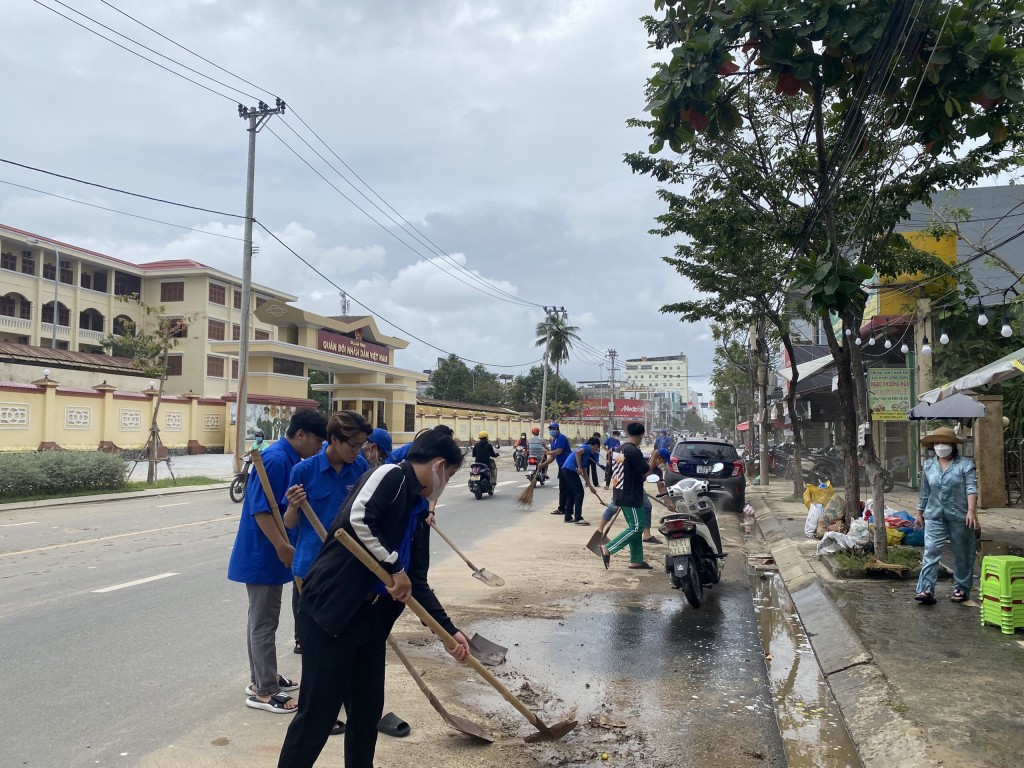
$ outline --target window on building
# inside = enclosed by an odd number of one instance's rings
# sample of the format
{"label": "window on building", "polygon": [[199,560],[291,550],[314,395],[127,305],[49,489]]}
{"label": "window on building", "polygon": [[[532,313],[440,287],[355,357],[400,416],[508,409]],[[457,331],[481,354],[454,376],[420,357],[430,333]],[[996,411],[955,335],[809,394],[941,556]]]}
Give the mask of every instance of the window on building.
{"label": "window on building", "polygon": [[30,275],[35,275],[35,263],[34,259],[31,255],[31,252],[24,252],[22,256],[21,267],[21,272]]}
{"label": "window on building", "polygon": [[86,272],[82,272],[81,277],[81,287],[85,289],[92,289],[92,275]]}
{"label": "window on building", "polygon": [[208,319],[208,339],[212,341],[217,340],[225,340],[226,324],[221,321],[213,319]]}
{"label": "window on building", "polygon": [[173,282],[161,282],[160,302],[165,302],[184,301],[184,281],[175,281]]}
{"label": "window on building", "polygon": [[219,378],[223,378],[225,369],[223,357],[213,356],[207,356],[207,370],[206,374],[208,377]]}
{"label": "window on building", "polygon": [[141,295],[141,278],[137,276],[124,273],[119,271],[115,271],[114,284],[114,294],[119,296]]}
{"label": "window on building", "polygon": [[56,343],[56,349],[60,350],[69,351],[69,341],[64,341],[58,340]]}
{"label": "window on building", "polygon": [[237,380],[239,375],[239,360],[236,358],[231,360],[231,380]]}
{"label": "window on building", "polygon": [[43,278],[47,280],[54,280],[56,275],[56,265],[51,263],[44,263],[43,268]]}
{"label": "window on building", "polygon": [[270,340],[270,335],[269,331],[261,330],[257,329],[255,332],[255,340]]}
{"label": "window on building", "polygon": [[65,266],[62,264],[60,272],[60,282],[69,285],[73,285],[73,270],[69,266]]}
{"label": "window on building", "polygon": [[265,296],[256,295],[255,300],[255,306],[257,309],[261,307],[268,300]]}
{"label": "window on building", "polygon": [[17,270],[17,256],[13,253],[2,253],[0,256],[0,268],[15,271]]}
{"label": "window on building", "polygon": [[237,288],[233,290],[233,306],[235,310],[240,310],[242,305],[242,292]]}
{"label": "window on building", "polygon": [[240,340],[240,324],[232,324],[232,340]]}
{"label": "window on building", "polygon": [[9,295],[0,297],[0,315],[11,317],[16,316],[16,311],[17,299],[12,296]]}
{"label": "window on building", "polygon": [[226,287],[223,285],[211,282],[209,285],[209,292],[208,294],[209,302],[220,305],[226,305]]}
{"label": "window on building", "polygon": [[23,298],[20,302],[20,307],[19,318],[27,320],[31,319],[31,302]]}
{"label": "window on building", "polygon": [[305,376],[304,364],[302,362],[283,359],[281,358],[273,358],[273,373],[294,376]]}
{"label": "window on building", "polygon": [[415,432],[415,405],[411,404],[406,404],[404,410],[405,419],[404,420],[404,431],[410,433]]}
{"label": "window on building", "polygon": [[188,324],[183,318],[168,318],[168,335],[172,338],[187,338],[188,334]]}
{"label": "window on building", "polygon": [[167,376],[178,376],[182,375],[183,367],[183,355],[169,355],[167,359]]}
{"label": "window on building", "polygon": [[[58,304],[57,321],[57,325],[66,327],[70,325],[69,319],[70,315],[69,308],[62,304]],[[42,323],[53,323],[53,302],[44,305],[42,315]]]}

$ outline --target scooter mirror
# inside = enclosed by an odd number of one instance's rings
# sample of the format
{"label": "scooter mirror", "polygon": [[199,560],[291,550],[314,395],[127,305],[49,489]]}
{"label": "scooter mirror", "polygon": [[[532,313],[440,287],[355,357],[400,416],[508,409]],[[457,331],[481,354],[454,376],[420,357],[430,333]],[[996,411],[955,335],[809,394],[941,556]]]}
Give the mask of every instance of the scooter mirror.
{"label": "scooter mirror", "polygon": [[721,472],[724,468],[724,464],[720,462],[719,462],[715,464],[714,464],[712,468],[713,473]]}
{"label": "scooter mirror", "polygon": [[663,479],[657,474],[650,474],[645,478],[645,482],[652,483],[658,483]]}

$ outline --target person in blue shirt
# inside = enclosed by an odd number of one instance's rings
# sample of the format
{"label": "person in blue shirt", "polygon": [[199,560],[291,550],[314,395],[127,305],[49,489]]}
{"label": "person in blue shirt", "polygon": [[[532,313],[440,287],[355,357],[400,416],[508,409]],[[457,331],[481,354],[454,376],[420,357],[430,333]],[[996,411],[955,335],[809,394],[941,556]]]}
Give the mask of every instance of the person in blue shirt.
{"label": "person in blue shirt", "polygon": [[603,446],[605,450],[605,489],[609,489],[612,480],[613,468],[612,455],[621,448],[620,433],[618,430],[613,430],[610,436],[604,441]]}
{"label": "person in blue shirt", "polygon": [[388,461],[392,454],[392,438],[388,431],[379,427],[370,431],[362,450],[363,457],[368,463],[371,469],[386,463],[393,463]]}
{"label": "person in blue shirt", "polygon": [[[407,444],[392,452],[385,462],[387,464],[398,464],[405,460],[412,446],[412,442]],[[451,427],[443,424],[439,424],[430,429],[439,433],[453,438],[456,444],[460,444],[458,440],[454,435],[454,432]],[[435,512],[437,499],[429,500],[429,513],[427,519],[428,524],[433,525],[435,518]],[[425,429],[415,435],[416,439],[429,430]]]}
{"label": "person in blue shirt", "polygon": [[548,429],[551,440],[549,448],[545,453],[546,458],[541,470],[553,461],[558,465],[559,495],[558,508],[550,514],[568,516],[572,514],[567,510],[570,500],[570,490],[561,480],[561,470],[571,451],[571,446],[567,437],[560,432],[560,425],[556,422],[551,422]]}
{"label": "person in blue shirt", "polygon": [[570,453],[559,471],[559,479],[560,487],[566,487],[571,498],[571,507],[567,505],[565,509],[564,522],[585,525],[590,525],[582,516],[582,507],[585,493],[583,485],[585,480],[587,486],[592,487],[588,474],[592,463],[597,464],[600,448],[600,439],[592,436],[588,441]]}
{"label": "person in blue shirt", "polygon": [[922,445],[933,449],[935,456],[924,462],[920,480],[920,492],[915,528],[924,527],[925,535],[924,550],[915,600],[924,605],[935,604],[934,590],[940,558],[947,538],[951,543],[954,556],[953,589],[950,600],[959,604],[968,601],[972,587],[976,548],[976,532],[981,532],[977,516],[978,488],[975,464],[971,460],[959,455],[957,446],[964,441],[949,427],[941,427],[931,432],[922,439]]}
{"label": "person in blue shirt", "polygon": [[[295,550],[272,518],[272,507],[258,478],[252,477],[247,483],[238,529],[228,564],[228,579],[246,585],[248,601],[247,642],[251,684],[247,689],[247,706],[277,713],[295,713],[295,701],[283,692],[298,689],[298,684],[277,673],[276,633],[279,622],[283,584],[292,580],[291,567]],[[285,496],[291,469],[303,459],[317,454],[326,435],[326,418],[317,411],[307,410],[293,414],[285,436],[260,453],[279,510],[286,505]]]}

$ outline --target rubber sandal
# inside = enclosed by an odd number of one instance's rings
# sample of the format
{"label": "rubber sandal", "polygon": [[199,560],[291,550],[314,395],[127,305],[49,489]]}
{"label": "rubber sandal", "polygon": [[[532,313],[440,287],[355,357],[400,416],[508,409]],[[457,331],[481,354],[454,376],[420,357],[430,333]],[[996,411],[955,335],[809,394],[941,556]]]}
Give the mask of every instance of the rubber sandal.
{"label": "rubber sandal", "polygon": [[337,720],[330,730],[329,734],[330,736],[341,735],[345,733],[345,723],[339,720]]}
{"label": "rubber sandal", "polygon": [[638,564],[634,564],[628,565],[629,569],[636,570],[651,570],[653,569],[651,565],[645,561]]}
{"label": "rubber sandal", "polygon": [[584,526],[588,526],[591,525],[587,520],[583,519],[579,519],[574,521],[576,525]]}
{"label": "rubber sandal", "polygon": [[936,602],[936,600],[931,592],[921,592],[916,595],[914,599],[922,605],[934,605]]}
{"label": "rubber sandal", "polygon": [[286,707],[285,704],[292,701],[292,697],[284,693],[279,692],[272,695],[269,701],[264,702],[255,696],[248,697],[246,701],[246,706],[254,709],[258,709],[279,714],[293,714],[297,711],[297,707],[293,708]]}
{"label": "rubber sandal", "polygon": [[383,734],[398,738],[403,738],[409,735],[411,731],[410,726],[391,711],[383,716],[377,725],[377,730]]}
{"label": "rubber sandal", "polygon": [[[291,680],[279,674],[278,678],[279,690],[282,691],[288,692],[296,690],[300,687],[298,683]],[[248,696],[257,696],[258,694],[253,684],[250,684],[245,690],[245,694]]]}
{"label": "rubber sandal", "polygon": [[601,550],[601,555],[604,566],[607,571],[610,566],[610,559],[611,555],[606,550],[603,546]]}
{"label": "rubber sandal", "polygon": [[294,645],[293,652],[295,654],[302,654],[302,647],[300,642],[296,641]]}
{"label": "rubber sandal", "polygon": [[966,602],[969,598],[967,593],[957,587],[953,592],[949,598],[951,602],[958,603],[962,603]]}
{"label": "rubber sandal", "polygon": [[643,542],[653,544],[658,544],[662,543],[662,540],[652,535],[652,536],[643,539]]}

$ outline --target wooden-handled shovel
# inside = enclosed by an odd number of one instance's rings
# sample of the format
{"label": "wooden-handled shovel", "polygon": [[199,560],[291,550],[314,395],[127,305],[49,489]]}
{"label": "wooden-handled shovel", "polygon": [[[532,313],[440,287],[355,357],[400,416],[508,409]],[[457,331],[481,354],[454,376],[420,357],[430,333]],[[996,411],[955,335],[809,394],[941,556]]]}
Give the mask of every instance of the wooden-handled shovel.
{"label": "wooden-handled shovel", "polygon": [[440,529],[435,522],[432,526],[434,530],[455,552],[469,567],[472,571],[473,577],[492,587],[501,587],[505,585],[505,581],[501,577],[489,572],[484,568],[477,568],[466,556]]}
{"label": "wooden-handled shovel", "polygon": [[[430,703],[448,725],[454,729],[493,744],[494,737],[487,729],[465,718],[449,713],[436,697],[416,670],[409,659],[400,648],[395,640],[389,635],[387,641]],[[305,499],[300,506],[307,519],[322,541],[326,540],[327,532],[311,507]]]}
{"label": "wooden-handled shovel", "polygon": [[[279,531],[287,542],[289,538],[276,500],[259,451],[254,449],[250,453],[251,460],[259,478],[262,487],[271,509],[271,516],[274,520],[277,526]],[[293,575],[294,583],[301,593],[302,587],[302,578]]]}
{"label": "wooden-handled shovel", "polygon": [[[527,736],[525,740],[529,743],[559,739],[576,728],[577,720],[568,720],[548,726],[516,697],[480,662],[470,654],[466,661],[478,674],[496,690],[537,729],[538,733]],[[382,569],[376,559],[351,537],[342,527],[335,534],[337,539],[387,586],[393,586],[393,577]],[[420,620],[451,650],[457,647],[457,641],[411,596],[406,602]]]}

